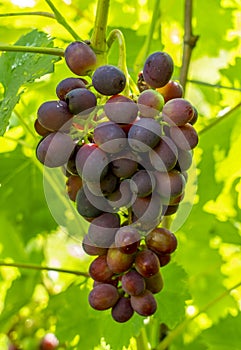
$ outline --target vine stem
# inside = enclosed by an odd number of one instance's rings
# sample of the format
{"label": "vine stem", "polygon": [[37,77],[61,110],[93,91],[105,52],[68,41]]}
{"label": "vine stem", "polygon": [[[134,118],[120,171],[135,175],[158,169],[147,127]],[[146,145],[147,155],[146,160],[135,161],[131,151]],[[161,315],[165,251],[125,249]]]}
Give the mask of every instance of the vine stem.
{"label": "vine stem", "polygon": [[55,15],[51,13],[42,11],[34,11],[30,12],[30,11],[28,12],[20,12],[10,13],[6,13],[0,14],[0,17],[4,17],[21,16],[39,16],[47,17],[49,18],[56,19]]}
{"label": "vine stem", "polygon": [[21,268],[26,269],[36,270],[45,271],[53,271],[61,273],[73,274],[79,276],[87,277],[88,278],[90,277],[88,273],[74,270],[65,269],[53,267],[36,265],[32,264],[22,263],[11,263],[0,261],[0,266],[11,267]]}
{"label": "vine stem", "polygon": [[0,51],[18,52],[35,53],[46,54],[55,56],[64,57],[64,50],[59,48],[38,47],[30,46],[11,45],[0,45]]}
{"label": "vine stem", "polygon": [[181,334],[187,326],[190,323],[199,316],[221,300],[230,294],[231,291],[240,287],[241,287],[241,281],[240,281],[234,285],[230,288],[226,290],[217,297],[204,306],[198,313],[189,318],[187,318],[181,323],[172,331],[166,336],[156,349],[157,350],[165,350],[173,341],[173,340]]}
{"label": "vine stem", "polygon": [[98,0],[95,19],[92,36],[91,39],[91,46],[95,52],[97,56],[97,65],[99,65],[106,64],[107,58],[107,50],[106,35],[108,16],[110,0]]}
{"label": "vine stem", "polygon": [[78,40],[82,40],[79,36],[74,30],[67,22],[60,12],[57,9],[51,0],[45,0],[45,1],[52,10],[54,12],[57,22],[61,25],[71,34],[74,39],[78,41]]}
{"label": "vine stem", "polygon": [[193,5],[193,1],[191,0],[185,0],[184,31],[184,44],[182,60],[182,64],[180,72],[180,82],[182,86],[184,91],[185,91],[188,73],[191,59],[192,52],[199,38],[199,36],[195,35],[193,35],[192,25]]}

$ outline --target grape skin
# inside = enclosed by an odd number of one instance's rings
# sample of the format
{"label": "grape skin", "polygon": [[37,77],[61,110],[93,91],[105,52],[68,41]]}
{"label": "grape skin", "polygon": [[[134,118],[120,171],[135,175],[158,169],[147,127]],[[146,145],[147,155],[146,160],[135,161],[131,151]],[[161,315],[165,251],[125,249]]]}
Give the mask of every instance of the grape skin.
{"label": "grape skin", "polygon": [[170,129],[170,135],[173,141],[175,142],[176,146],[183,150],[189,151],[190,150],[196,147],[199,141],[197,132],[191,124],[188,123],[184,125],[179,127],[173,125]]}
{"label": "grape skin", "polygon": [[70,91],[74,89],[81,88],[85,88],[87,83],[88,82],[80,78],[68,77],[70,78],[66,78],[59,82],[57,86],[56,87],[56,94],[59,99],[64,101],[65,99],[66,94]]}
{"label": "grape skin", "polygon": [[121,279],[122,285],[123,290],[130,295],[138,295],[144,292],[146,285],[145,280],[138,272],[134,270],[130,270],[130,271],[123,275]]}
{"label": "grape skin", "polygon": [[96,96],[90,91],[85,88],[77,88],[68,92],[65,97],[65,100],[68,106],[71,113],[75,115],[81,113],[81,116],[84,116],[87,112],[87,117],[91,110],[92,113],[94,107],[96,106],[97,102]]}
{"label": "grape skin", "polygon": [[139,96],[137,100],[138,109],[139,109],[141,118],[142,117],[153,118],[157,116],[160,112],[162,109],[164,104],[164,100],[161,94],[157,91],[150,89],[143,91]]}
{"label": "grape skin", "polygon": [[120,225],[120,219],[118,215],[117,214],[109,213],[103,213],[98,217],[93,220],[90,225],[88,231],[88,236],[91,242],[95,245],[106,248],[110,246],[114,241],[116,232],[119,229]]}
{"label": "grape skin", "polygon": [[89,238],[88,234],[86,234],[83,239],[82,242],[82,247],[86,254],[93,256],[98,255],[105,255],[107,252],[107,248],[104,248],[94,245],[90,239]]}
{"label": "grape skin", "polygon": [[155,313],[157,308],[157,304],[155,299],[153,295],[150,291],[146,289],[143,293],[137,296],[131,296],[131,305],[135,312],[136,311],[139,315],[144,316],[150,316]]}
{"label": "grape skin", "polygon": [[92,77],[92,83],[94,87],[100,94],[109,96],[118,94],[124,90],[126,83],[126,78],[123,72],[118,68],[114,66],[110,65],[105,65],[97,68],[94,73]]}
{"label": "grape skin", "polygon": [[70,175],[67,180],[66,183],[67,189],[67,193],[70,199],[74,202],[75,202],[77,193],[78,191],[82,186],[82,179],[78,176]]}
{"label": "grape skin", "polygon": [[89,219],[94,218],[102,214],[103,212],[103,211],[95,207],[89,200],[86,195],[84,186],[77,192],[76,199],[76,207],[79,214],[84,217]]}
{"label": "grape skin", "polygon": [[132,254],[136,252],[140,244],[141,237],[137,229],[128,225],[122,227],[116,232],[115,239],[115,246],[122,252],[126,254]]}
{"label": "grape skin", "polygon": [[160,270],[158,273],[148,278],[145,278],[146,288],[154,294],[159,293],[163,288],[164,284],[162,276]]}
{"label": "grape skin", "polygon": [[116,322],[123,323],[128,321],[133,315],[134,311],[131,305],[130,298],[122,297],[120,297],[116,304],[112,307],[111,313],[112,317]]}
{"label": "grape skin", "polygon": [[116,123],[109,121],[111,122],[103,122],[97,126],[94,130],[94,134],[93,135],[94,141],[99,147],[99,148],[108,153],[117,153],[123,150],[127,144],[127,141],[125,133]]}
{"label": "grape skin", "polygon": [[75,74],[80,76],[84,75],[88,75],[94,68],[96,64],[96,56],[94,52],[87,44],[83,42],[76,41],[71,43],[70,43],[65,50],[65,60],[67,65],[71,71]]}
{"label": "grape skin", "polygon": [[110,97],[104,106],[104,109],[105,113],[109,119],[110,120],[116,123],[123,124],[129,124],[133,122],[136,118],[138,113],[138,109],[137,105],[134,101],[127,97],[122,95],[115,95],[111,97]]}
{"label": "grape skin", "polygon": [[172,80],[170,80],[166,85],[160,88],[157,88],[157,91],[163,95],[165,103],[170,100],[176,98],[182,98],[183,96],[183,90],[182,86],[179,82]]}
{"label": "grape skin", "polygon": [[162,172],[169,171],[174,168],[176,164],[178,155],[178,151],[176,146],[174,142],[168,137],[167,136],[163,136],[158,144],[154,149],[150,151],[149,155],[150,161],[153,166],[153,168],[157,170]]}
{"label": "grape skin", "polygon": [[148,234],[145,239],[146,243],[149,248],[150,249],[159,254],[170,254],[174,252],[176,250],[177,246],[177,240],[175,235],[167,229],[165,228],[155,228],[154,230],[149,233]]}
{"label": "grape skin", "polygon": [[94,287],[89,294],[88,300],[91,307],[97,310],[105,310],[110,308],[115,305],[119,298],[119,294],[118,293],[117,288],[110,284],[105,283],[103,284],[99,284]]}
{"label": "grape skin", "polygon": [[111,279],[112,276],[114,275],[112,271],[109,269],[106,258],[106,255],[103,255],[99,256],[93,260],[89,267],[89,273],[90,277],[96,281],[101,282],[106,282]]}
{"label": "grape skin", "polygon": [[110,269],[115,273],[121,273],[127,271],[132,265],[134,261],[135,257],[135,256],[131,254],[127,254],[123,253],[113,244],[108,250],[107,257],[107,263]]}
{"label": "grape skin", "polygon": [[160,267],[160,263],[158,258],[156,254],[151,250],[149,249],[144,249],[146,250],[139,251],[136,256],[135,259],[135,268],[139,274],[146,278],[150,277],[154,275],[159,272]]}
{"label": "grape skin", "polygon": [[162,110],[163,120],[170,124],[171,125],[182,126],[189,122],[193,117],[194,113],[194,110],[192,105],[190,102],[183,98],[176,98],[167,102],[164,106]]}

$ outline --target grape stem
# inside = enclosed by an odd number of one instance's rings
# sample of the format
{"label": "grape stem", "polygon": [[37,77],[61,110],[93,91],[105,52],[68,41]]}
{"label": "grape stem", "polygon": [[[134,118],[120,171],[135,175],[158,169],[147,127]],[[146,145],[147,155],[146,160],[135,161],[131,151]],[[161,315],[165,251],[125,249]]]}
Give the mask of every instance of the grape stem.
{"label": "grape stem", "polygon": [[64,50],[59,48],[38,47],[28,46],[10,45],[0,45],[0,51],[20,52],[35,53],[46,54],[55,56],[64,57]]}
{"label": "grape stem", "polygon": [[107,39],[107,45],[109,50],[114,43],[117,39],[119,50],[118,68],[122,70],[126,77],[126,86],[122,93],[125,95],[129,96],[129,75],[126,62],[126,48],[125,39],[123,34],[119,29],[115,29],[110,32],[110,33]]}
{"label": "grape stem", "polygon": [[52,2],[51,0],[45,0],[45,1],[52,10],[54,12],[57,22],[61,25],[71,34],[74,39],[78,41],[79,40],[83,41],[82,40],[79,36],[74,30],[67,22],[60,12],[59,12],[55,6]]}
{"label": "grape stem", "polygon": [[82,276],[88,278],[89,278],[89,274],[85,272],[73,270],[59,268],[53,267],[36,265],[32,264],[22,263],[9,263],[1,261],[0,262],[0,266],[11,267],[21,268],[26,269],[36,270],[47,271],[55,271],[60,273],[64,273],[73,274],[77,276]]}
{"label": "grape stem", "polygon": [[192,24],[193,6],[193,1],[191,0],[185,0],[185,8],[184,12],[185,12],[184,18],[185,16],[184,31],[184,43],[182,60],[182,64],[180,72],[180,82],[183,88],[183,91],[185,91],[187,80],[188,73],[191,59],[192,52],[196,44],[199,37],[198,35],[193,35]]}
{"label": "grape stem", "polygon": [[240,281],[234,285],[230,288],[226,290],[217,297],[204,306],[198,313],[193,316],[189,318],[187,318],[181,323],[172,331],[166,336],[156,349],[157,350],[165,350],[174,340],[176,338],[181,334],[182,334],[184,330],[187,326],[190,323],[199,316],[203,313],[204,313],[214,305],[224,298],[229,295],[232,290],[236,289],[241,287],[241,281]]}

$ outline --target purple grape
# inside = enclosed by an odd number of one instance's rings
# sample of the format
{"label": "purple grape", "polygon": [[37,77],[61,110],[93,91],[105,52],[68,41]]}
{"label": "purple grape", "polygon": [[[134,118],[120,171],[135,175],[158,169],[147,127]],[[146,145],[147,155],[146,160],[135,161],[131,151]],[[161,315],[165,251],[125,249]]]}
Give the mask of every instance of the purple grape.
{"label": "purple grape", "polygon": [[88,300],[91,307],[97,310],[105,310],[110,308],[114,306],[118,300],[119,296],[117,288],[115,286],[105,283],[107,284],[99,284],[93,288],[89,294]]}
{"label": "purple grape", "polygon": [[127,141],[125,133],[116,123],[109,121],[111,122],[102,122],[101,124],[97,125],[94,131],[93,137],[95,142],[99,147],[99,148],[108,153],[117,153],[123,150],[127,144]]}
{"label": "purple grape", "polygon": [[157,304],[155,299],[153,295],[150,291],[146,289],[143,293],[137,296],[131,296],[131,305],[135,312],[136,311],[139,315],[144,316],[150,316],[154,314],[157,308]]}
{"label": "purple grape", "polygon": [[94,87],[100,94],[109,96],[118,94],[124,90],[126,83],[126,78],[123,72],[118,68],[112,65],[104,65],[99,67],[95,70],[95,71],[92,77],[92,83]]}
{"label": "purple grape", "polygon": [[74,89],[81,88],[85,88],[88,82],[80,78],[68,77],[70,78],[66,78],[59,82],[59,83],[56,88],[56,94],[60,100],[65,100],[65,97],[68,92]]}
{"label": "purple grape", "polygon": [[154,52],[146,59],[143,70],[143,76],[145,81],[150,87],[155,88],[159,88],[167,84],[171,78],[173,71],[174,67],[172,57],[171,59],[170,55],[165,52]]}
{"label": "purple grape", "polygon": [[96,106],[97,102],[96,96],[90,91],[85,88],[77,88],[68,92],[65,97],[65,100],[68,106],[71,113],[75,115],[81,113],[81,117],[87,114],[87,117],[90,112],[92,112],[94,107]]}
{"label": "purple grape", "polygon": [[104,110],[106,114],[109,119],[110,120],[116,123],[123,124],[129,124],[133,122],[136,118],[138,113],[138,109],[137,105],[134,101],[127,97],[122,95],[115,95],[109,98],[109,99],[104,106]]}
{"label": "purple grape", "polygon": [[70,43],[65,50],[65,58],[67,66],[69,67],[71,71],[77,75],[88,75],[95,68],[96,62],[96,56],[93,50],[84,42],[75,41],[75,42]]}
{"label": "purple grape", "polygon": [[145,280],[138,272],[134,270],[131,270],[124,274],[121,279],[122,285],[123,290],[130,295],[138,295],[144,292],[146,286],[145,281]]}
{"label": "purple grape", "polygon": [[111,313],[112,317],[116,322],[123,323],[128,321],[133,315],[134,311],[131,305],[130,298],[122,297],[120,297],[116,304],[112,307]]}

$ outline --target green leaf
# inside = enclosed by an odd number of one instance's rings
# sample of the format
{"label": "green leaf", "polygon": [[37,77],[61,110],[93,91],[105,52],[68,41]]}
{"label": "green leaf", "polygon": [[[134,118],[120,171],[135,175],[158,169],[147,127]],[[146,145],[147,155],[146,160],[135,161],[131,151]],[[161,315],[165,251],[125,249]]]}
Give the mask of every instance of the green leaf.
{"label": "green leaf", "polygon": [[156,295],[156,299],[158,303],[157,313],[153,316],[158,319],[160,323],[163,322],[171,328],[175,327],[183,318],[185,314],[185,301],[191,297],[188,291],[187,279],[187,275],[182,267],[173,262],[162,268],[162,272],[164,281],[164,288],[160,293]]}
{"label": "green leaf", "polygon": [[13,281],[12,285],[8,290],[4,303],[4,308],[0,315],[0,329],[3,331],[7,331],[9,326],[11,323],[11,318],[17,314],[22,307],[30,301],[36,285],[39,281],[40,273],[37,271],[28,272],[29,273],[23,273],[20,277]]}
{"label": "green leaf", "polygon": [[[58,57],[49,55],[28,53],[16,52],[5,52],[0,58],[0,83],[2,83],[4,89],[4,93],[2,101],[0,101],[0,135],[3,135],[8,125],[9,119],[13,110],[20,99],[20,95],[24,92],[23,84],[30,83],[46,74],[53,72],[54,68],[54,63],[60,59]],[[16,45],[27,46],[49,47],[53,47],[53,40],[48,37],[45,33],[35,30],[21,37],[16,43]]]}
{"label": "green leaf", "polygon": [[206,343],[208,349],[213,350],[240,350],[241,328],[241,313],[239,313],[238,316],[234,317],[230,315],[226,318],[221,320],[220,322],[209,329],[203,332],[202,336],[202,340]]}

